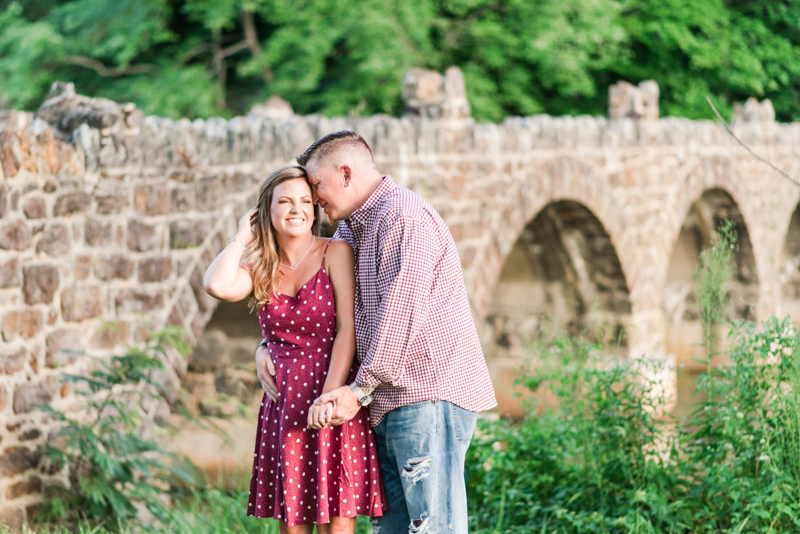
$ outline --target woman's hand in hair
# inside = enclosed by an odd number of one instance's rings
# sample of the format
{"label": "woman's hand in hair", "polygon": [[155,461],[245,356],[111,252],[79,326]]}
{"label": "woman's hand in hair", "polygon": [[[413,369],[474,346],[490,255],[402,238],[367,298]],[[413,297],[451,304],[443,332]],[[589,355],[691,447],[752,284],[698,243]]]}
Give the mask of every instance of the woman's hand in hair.
{"label": "woman's hand in hair", "polygon": [[247,244],[253,241],[254,237],[252,226],[257,222],[258,208],[251,208],[239,219],[238,230],[236,237],[243,240]]}

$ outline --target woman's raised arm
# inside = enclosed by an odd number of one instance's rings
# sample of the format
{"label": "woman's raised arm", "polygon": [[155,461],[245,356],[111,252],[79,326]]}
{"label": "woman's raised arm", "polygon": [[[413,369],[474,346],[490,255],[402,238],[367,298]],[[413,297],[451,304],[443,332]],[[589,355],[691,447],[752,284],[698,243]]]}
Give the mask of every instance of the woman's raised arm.
{"label": "woman's raised arm", "polygon": [[245,248],[254,238],[251,226],[251,219],[256,211],[256,207],[245,213],[239,221],[239,229],[237,233],[209,266],[204,276],[203,283],[206,292],[217,299],[233,302],[242,300],[251,294],[253,290],[253,282],[249,271],[241,265],[240,261]]}

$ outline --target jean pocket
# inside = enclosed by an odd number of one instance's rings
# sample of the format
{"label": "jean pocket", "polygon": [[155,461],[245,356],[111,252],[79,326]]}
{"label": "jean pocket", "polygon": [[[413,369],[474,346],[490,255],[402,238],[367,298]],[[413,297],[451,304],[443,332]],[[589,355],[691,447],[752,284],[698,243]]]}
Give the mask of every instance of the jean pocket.
{"label": "jean pocket", "polygon": [[451,418],[457,440],[463,444],[469,444],[473,435],[477,419],[477,412],[469,411],[451,403]]}
{"label": "jean pocket", "polygon": [[429,434],[436,431],[436,408],[435,404],[427,400],[406,405],[391,411],[387,415],[387,424],[386,431],[388,436],[418,435]]}

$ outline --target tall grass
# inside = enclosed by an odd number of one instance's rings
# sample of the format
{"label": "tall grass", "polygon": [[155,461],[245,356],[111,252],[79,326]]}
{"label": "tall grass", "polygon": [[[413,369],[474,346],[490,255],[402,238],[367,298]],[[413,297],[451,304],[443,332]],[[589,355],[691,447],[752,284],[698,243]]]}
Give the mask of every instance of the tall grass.
{"label": "tall grass", "polygon": [[[249,517],[245,516],[248,490],[228,490],[212,487],[203,489],[196,489],[188,492],[183,499],[174,502],[173,506],[167,509],[167,514],[160,520],[147,525],[120,522],[112,527],[102,522],[95,524],[87,522],[80,522],[69,527],[41,524],[24,528],[22,534],[111,534],[116,531],[125,534],[144,532],[155,534],[209,534],[232,533],[267,534],[279,534],[279,526],[277,520]],[[357,523],[356,534],[370,534],[372,529],[368,518],[359,516]],[[0,526],[0,534],[10,534],[13,532]]]}
{"label": "tall grass", "polygon": [[[482,421],[469,453],[467,468],[471,530],[481,534],[508,533],[731,534],[800,532],[800,335],[790,319],[770,319],[758,327],[746,322],[733,323],[727,349],[719,348],[717,333],[728,297],[726,284],[731,275],[735,238],[731,223],[724,223],[714,237],[711,248],[703,252],[696,280],[708,369],[697,381],[700,401],[689,416],[679,420],[667,412],[666,386],[653,377],[664,376],[661,362],[653,360],[621,361],[604,358],[602,347],[571,338],[559,339],[539,347],[536,355],[542,364],[523,383],[532,390],[546,388],[557,401],[540,414],[533,409],[522,423]],[[724,349],[731,362],[712,368],[711,358]]]}
{"label": "tall grass", "polygon": [[541,532],[546,533],[777,533],[800,532],[800,335],[789,319],[781,321],[771,318],[757,329],[752,323],[735,324],[729,362],[700,377],[697,388],[708,395],[685,420],[673,418],[666,411],[665,388],[654,379],[661,369],[659,361],[613,362],[603,358],[601,348],[571,339],[549,343],[541,357],[548,362],[527,385],[548,389],[558,402],[540,415],[534,412],[521,423],[481,421],[478,434],[468,454],[467,473],[472,531],[484,534]]}

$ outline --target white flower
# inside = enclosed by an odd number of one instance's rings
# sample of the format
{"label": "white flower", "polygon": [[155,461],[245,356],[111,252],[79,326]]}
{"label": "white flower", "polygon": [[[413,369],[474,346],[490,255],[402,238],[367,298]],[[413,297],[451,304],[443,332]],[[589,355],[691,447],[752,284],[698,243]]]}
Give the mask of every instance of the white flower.
{"label": "white flower", "polygon": [[758,457],[758,461],[761,462],[767,463],[770,462],[770,458],[767,454],[763,453]]}

